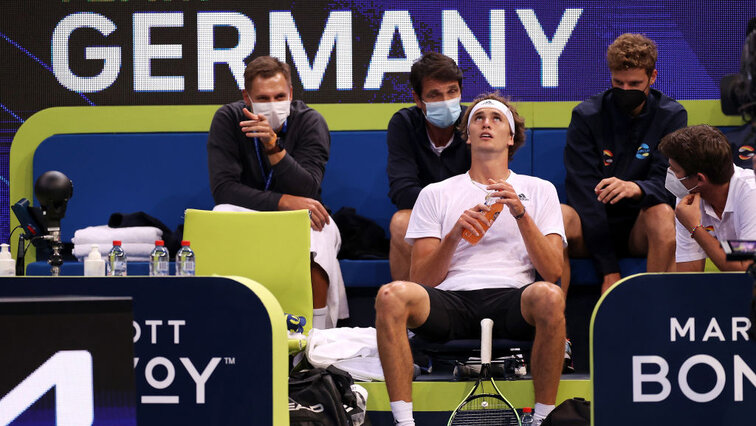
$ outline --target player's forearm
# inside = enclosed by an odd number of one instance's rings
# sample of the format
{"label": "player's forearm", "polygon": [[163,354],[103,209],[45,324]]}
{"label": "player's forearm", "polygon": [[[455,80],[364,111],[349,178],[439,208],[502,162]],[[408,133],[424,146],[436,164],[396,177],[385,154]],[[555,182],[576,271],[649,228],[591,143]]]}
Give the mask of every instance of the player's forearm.
{"label": "player's forearm", "polygon": [[694,230],[693,237],[720,271],[745,271],[751,262],[749,261],[727,261],[725,252],[721,247],[719,241],[701,228]]}
{"label": "player's forearm", "polygon": [[455,240],[447,235],[434,250],[427,252],[417,252],[413,248],[410,271],[410,280],[417,283],[432,287],[434,287],[441,283],[447,276],[453,255],[460,239]]}
{"label": "player's forearm", "polygon": [[522,218],[517,221],[519,229],[523,238],[528,254],[536,270],[546,281],[555,282],[561,278],[563,262],[563,253],[551,237],[543,235],[527,212]]}

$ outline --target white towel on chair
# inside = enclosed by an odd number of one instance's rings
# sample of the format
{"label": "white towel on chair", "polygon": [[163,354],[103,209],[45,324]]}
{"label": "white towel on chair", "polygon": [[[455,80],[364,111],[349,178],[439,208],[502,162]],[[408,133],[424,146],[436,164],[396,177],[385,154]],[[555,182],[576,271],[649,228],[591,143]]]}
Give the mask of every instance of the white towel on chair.
{"label": "white towel on chair", "polygon": [[112,228],[106,225],[92,226],[82,229],[76,230],[72,241],[75,245],[80,244],[92,244],[90,243],[100,244],[104,243],[111,244],[113,240],[119,240],[123,243],[146,243],[154,245],[154,241],[162,239],[163,232],[158,228],[147,226]]}
{"label": "white towel on chair", "polygon": [[[328,316],[327,327],[334,327],[339,319],[348,318],[349,312],[344,283],[337,255],[341,245],[341,238],[339,230],[334,220],[330,217],[330,223],[326,224],[320,232],[311,229],[311,251],[315,253],[314,260],[327,273],[329,280],[329,285],[327,297]],[[238,212],[256,212],[253,210],[230,204],[219,204],[214,207],[213,211]]]}
{"label": "white towel on chair", "polygon": [[375,328],[354,328],[343,327],[323,330],[313,329],[308,333],[306,349],[306,355],[310,363],[315,367],[326,368],[331,364],[347,372],[356,380],[368,381],[373,380],[383,381],[384,377],[380,361],[378,356],[378,352]]}
{"label": "white towel on chair", "polygon": [[[122,243],[122,247],[126,254],[127,261],[149,261],[149,257],[151,252],[155,246],[154,241],[151,243]],[[103,258],[106,259],[108,254],[112,247],[112,241],[97,242],[82,244],[74,244],[73,255],[80,261],[84,260],[90,252],[92,244],[98,244],[98,250]]]}

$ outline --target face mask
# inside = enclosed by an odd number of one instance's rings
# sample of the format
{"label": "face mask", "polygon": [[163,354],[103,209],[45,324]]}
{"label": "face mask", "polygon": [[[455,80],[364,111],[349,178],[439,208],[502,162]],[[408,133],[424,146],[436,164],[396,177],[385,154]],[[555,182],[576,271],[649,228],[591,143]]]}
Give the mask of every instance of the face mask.
{"label": "face mask", "polygon": [[253,113],[265,116],[273,130],[278,131],[289,116],[291,100],[285,100],[287,101],[252,103]]}
{"label": "face mask", "polygon": [[628,114],[631,113],[646,100],[646,95],[644,91],[640,90],[626,90],[616,87],[612,89],[614,102],[619,109]]}
{"label": "face mask", "polygon": [[668,168],[667,173],[665,180],[665,188],[677,198],[681,199],[690,194],[690,190],[691,191],[699,186],[697,185],[693,188],[689,189],[685,187],[681,180],[684,180],[690,178],[690,176],[682,178],[677,178],[672,170]]}
{"label": "face mask", "polygon": [[460,103],[461,97],[454,98],[445,101],[431,102],[424,102],[426,106],[426,111],[425,115],[427,120],[436,127],[441,128],[446,128],[454,124],[458,118],[461,112]]}

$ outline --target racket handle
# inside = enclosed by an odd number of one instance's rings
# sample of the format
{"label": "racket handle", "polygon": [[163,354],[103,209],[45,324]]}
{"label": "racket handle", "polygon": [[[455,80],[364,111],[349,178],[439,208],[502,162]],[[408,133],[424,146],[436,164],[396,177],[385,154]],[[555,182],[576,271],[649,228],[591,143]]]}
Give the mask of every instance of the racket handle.
{"label": "racket handle", "polygon": [[492,337],[493,322],[490,318],[486,318],[481,321],[481,364],[491,364]]}

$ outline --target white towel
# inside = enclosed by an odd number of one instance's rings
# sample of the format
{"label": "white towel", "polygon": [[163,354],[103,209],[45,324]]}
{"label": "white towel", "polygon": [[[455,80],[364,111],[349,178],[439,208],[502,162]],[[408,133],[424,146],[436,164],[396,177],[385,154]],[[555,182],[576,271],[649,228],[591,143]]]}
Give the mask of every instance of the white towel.
{"label": "white towel", "polygon": [[[122,243],[122,247],[126,254],[127,261],[149,261],[149,255],[155,246],[154,241],[151,243]],[[80,261],[83,262],[91,250],[92,244],[97,244],[101,256],[106,259],[108,254],[112,247],[112,242],[93,242],[95,243],[79,244],[74,244],[73,255]]]}
{"label": "white towel", "polygon": [[323,368],[333,365],[349,373],[356,380],[385,380],[378,354],[375,328],[354,328],[342,327],[322,330],[313,328],[308,335],[306,349],[306,355],[309,361],[313,366]]}
{"label": "white towel", "polygon": [[[327,326],[332,327],[337,324],[338,319],[349,318],[348,306],[344,283],[337,255],[341,245],[341,238],[339,230],[334,220],[330,217],[330,223],[326,224],[321,232],[311,229],[311,251],[315,253],[314,260],[327,273],[329,280],[329,285],[327,297],[328,317]],[[229,204],[215,205],[213,211],[240,212],[254,212],[255,210]]]}
{"label": "white towel", "polygon": [[104,244],[102,243],[112,244],[112,240],[119,240],[123,243],[148,243],[153,245],[156,240],[162,239],[162,232],[159,228],[146,226],[133,227],[113,228],[106,225],[92,226],[82,229],[76,230],[72,241],[75,245],[80,244]]}

